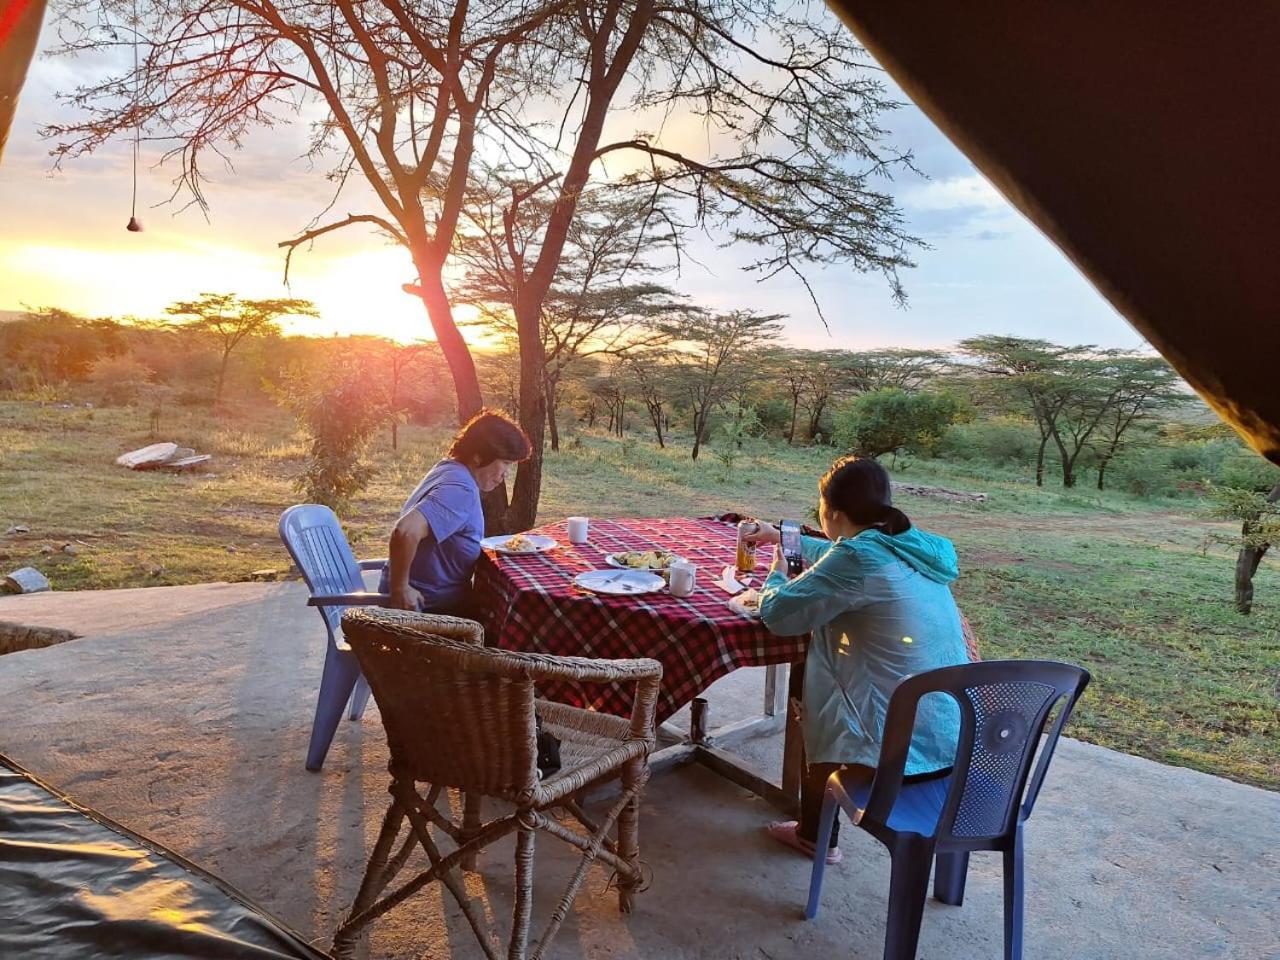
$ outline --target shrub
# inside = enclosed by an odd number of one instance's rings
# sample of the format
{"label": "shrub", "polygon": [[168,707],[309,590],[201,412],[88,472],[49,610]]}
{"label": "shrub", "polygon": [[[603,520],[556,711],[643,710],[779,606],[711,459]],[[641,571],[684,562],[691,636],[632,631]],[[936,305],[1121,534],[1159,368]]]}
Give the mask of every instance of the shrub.
{"label": "shrub", "polygon": [[939,440],[934,450],[937,456],[950,460],[984,461],[995,465],[1028,468],[1034,464],[1039,440],[1035,427],[1026,421],[1007,417],[998,417],[990,420],[952,425]]}
{"label": "shrub", "polygon": [[318,375],[291,375],[286,384],[283,401],[294,411],[307,438],[307,448],[303,472],[296,482],[297,489],[311,502],[325,504],[339,514],[344,513],[352,498],[365,488],[376,471],[364,456],[371,436],[386,419],[384,392],[380,385],[357,365],[339,360]]}
{"label": "shrub", "polygon": [[1221,462],[1217,474],[1218,483],[1222,486],[1238,490],[1265,493],[1280,482],[1280,468],[1251,450],[1241,449]]}
{"label": "shrub", "polygon": [[1120,455],[1107,470],[1108,487],[1144,497],[1172,496],[1180,491],[1180,481],[1184,476],[1171,468],[1171,448],[1162,446],[1134,448]]}
{"label": "shrub", "polygon": [[961,413],[961,404],[955,397],[944,393],[911,393],[895,388],[887,388],[864,394],[838,410],[833,418],[835,435],[840,446],[860,456],[877,457],[908,448],[918,449],[932,447]]}
{"label": "shrub", "polygon": [[147,387],[150,373],[148,368],[128,354],[102,356],[90,364],[88,379],[93,387],[99,403],[110,406],[121,406],[133,403]]}

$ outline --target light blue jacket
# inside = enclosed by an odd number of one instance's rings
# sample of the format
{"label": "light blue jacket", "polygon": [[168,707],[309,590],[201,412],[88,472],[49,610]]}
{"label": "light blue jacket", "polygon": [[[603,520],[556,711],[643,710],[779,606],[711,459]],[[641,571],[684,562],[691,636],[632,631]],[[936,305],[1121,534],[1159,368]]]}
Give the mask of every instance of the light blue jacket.
{"label": "light blue jacket", "polygon": [[[949,540],[914,528],[894,536],[872,528],[834,542],[805,537],[802,545],[808,569],[791,581],[781,572],[771,573],[762,589],[760,608],[763,622],[774,633],[786,636],[813,631],[805,665],[803,728],[807,761],[878,765],[887,701],[898,682],[909,674],[968,661],[959,613],[948,585],[958,577],[957,555]],[[930,694],[920,702],[905,775],[927,773],[952,765],[959,728],[959,709],[947,694]]]}

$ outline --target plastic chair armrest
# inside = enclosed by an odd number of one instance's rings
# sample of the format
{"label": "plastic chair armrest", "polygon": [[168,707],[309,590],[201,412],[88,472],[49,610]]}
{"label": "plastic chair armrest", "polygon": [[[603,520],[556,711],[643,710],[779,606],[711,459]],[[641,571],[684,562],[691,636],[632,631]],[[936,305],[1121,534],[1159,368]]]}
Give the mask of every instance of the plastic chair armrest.
{"label": "plastic chair armrest", "polygon": [[386,606],[390,600],[390,595],[376,592],[355,592],[346,594],[332,595],[319,595],[310,597],[307,602],[309,606],[321,607],[342,606]]}
{"label": "plastic chair armrest", "polygon": [[360,571],[381,570],[388,564],[388,558],[377,558],[357,561]]}

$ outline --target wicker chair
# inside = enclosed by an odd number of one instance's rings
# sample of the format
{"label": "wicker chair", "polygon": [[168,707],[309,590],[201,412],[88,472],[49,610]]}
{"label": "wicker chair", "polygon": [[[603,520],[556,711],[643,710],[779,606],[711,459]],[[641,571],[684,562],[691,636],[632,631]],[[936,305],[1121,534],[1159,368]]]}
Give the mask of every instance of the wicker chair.
{"label": "wicker chair", "polygon": [[[456,899],[490,960],[500,956],[467,897],[457,869],[478,850],[511,833],[516,832],[514,916],[507,958],[524,960],[529,937],[535,831],[542,830],[581,850],[582,857],[532,954],[540,959],[564,920],[592,862],[599,858],[616,870],[620,910],[628,913],[641,878],[638,855],[638,804],[655,738],[654,717],[662,665],[653,660],[595,660],[509,652],[479,646],[479,626],[468,621],[367,608],[346,611],[342,625],[380,708],[389,746],[392,800],[351,911],[334,936],[334,955],[349,958],[366,926],[429,883],[439,879]],[[627,719],[535,699],[535,683],[551,679],[593,682],[635,681],[633,715]],[[467,830],[436,808],[443,789],[455,788],[471,798],[491,797],[512,805],[511,812]],[[620,775],[622,794],[598,824],[588,817],[574,799],[583,786]],[[561,771],[538,779],[535,717],[561,741]],[[382,895],[419,844],[427,852],[430,868]],[[585,836],[548,815],[549,808],[563,808],[585,827]],[[433,825],[457,846],[443,854],[429,828]],[[392,854],[406,818],[410,825],[403,844]],[[608,837],[616,820],[617,841]]]}

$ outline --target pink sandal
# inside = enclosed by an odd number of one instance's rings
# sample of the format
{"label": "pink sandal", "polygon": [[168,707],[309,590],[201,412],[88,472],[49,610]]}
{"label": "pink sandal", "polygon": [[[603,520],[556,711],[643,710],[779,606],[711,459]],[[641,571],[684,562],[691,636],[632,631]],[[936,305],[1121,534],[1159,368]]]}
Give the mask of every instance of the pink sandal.
{"label": "pink sandal", "polygon": [[[779,821],[768,824],[767,832],[773,839],[801,853],[808,859],[813,860],[816,845],[799,837],[797,831],[798,821]],[[839,864],[842,860],[842,851],[837,847],[830,847],[827,852],[825,860],[828,865]]]}

